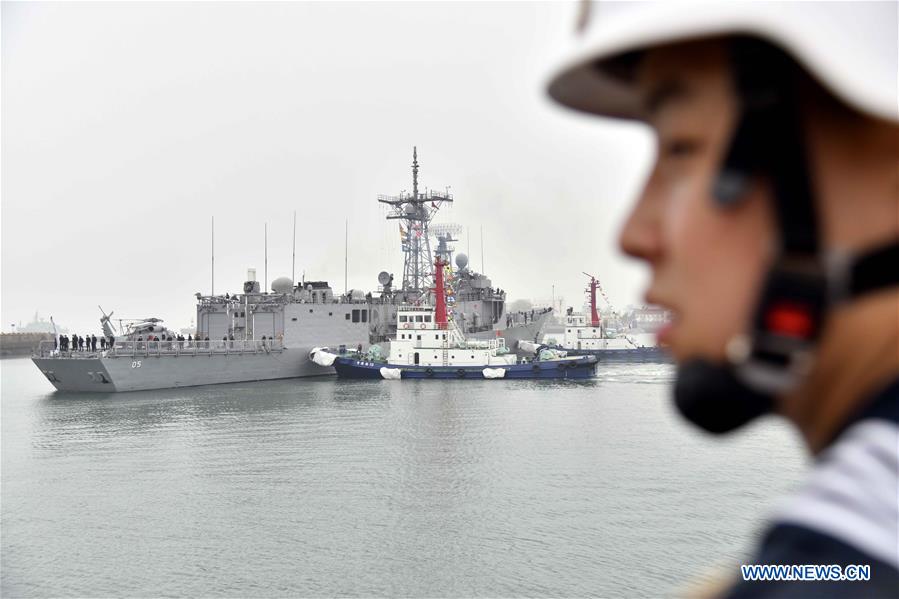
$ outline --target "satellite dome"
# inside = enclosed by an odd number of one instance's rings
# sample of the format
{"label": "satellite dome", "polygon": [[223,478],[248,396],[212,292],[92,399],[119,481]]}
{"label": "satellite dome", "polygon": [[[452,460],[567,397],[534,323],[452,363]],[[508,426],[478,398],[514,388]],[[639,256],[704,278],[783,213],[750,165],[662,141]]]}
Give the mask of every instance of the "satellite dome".
{"label": "satellite dome", "polygon": [[276,293],[288,293],[292,292],[293,286],[293,282],[291,278],[284,276],[285,277],[280,277],[274,280],[271,285],[272,290]]}
{"label": "satellite dome", "polygon": [[378,282],[382,285],[387,285],[390,281],[391,275],[386,271],[381,271],[378,276]]}
{"label": "satellite dome", "polygon": [[455,263],[459,269],[465,269],[469,263],[468,256],[464,253],[458,253],[455,257]]}

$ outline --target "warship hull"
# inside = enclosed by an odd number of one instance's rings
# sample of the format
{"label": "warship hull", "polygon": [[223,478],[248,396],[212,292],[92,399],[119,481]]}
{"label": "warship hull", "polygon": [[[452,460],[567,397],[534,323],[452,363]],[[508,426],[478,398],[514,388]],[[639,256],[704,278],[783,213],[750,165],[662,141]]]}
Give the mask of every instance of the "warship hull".
{"label": "warship hull", "polygon": [[279,351],[252,353],[223,352],[191,353],[105,357],[35,357],[31,359],[58,391],[68,392],[121,392],[291,378],[323,375],[322,369],[308,360],[308,349],[290,348]]}

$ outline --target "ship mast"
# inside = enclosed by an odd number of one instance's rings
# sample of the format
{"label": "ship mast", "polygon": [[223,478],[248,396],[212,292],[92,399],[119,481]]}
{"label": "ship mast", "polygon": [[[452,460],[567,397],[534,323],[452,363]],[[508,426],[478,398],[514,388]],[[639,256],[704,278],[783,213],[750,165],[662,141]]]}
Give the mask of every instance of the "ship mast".
{"label": "ship mast", "polygon": [[391,209],[386,219],[399,221],[402,250],[404,254],[404,265],[402,287],[404,291],[413,291],[422,294],[430,289],[433,277],[433,255],[431,249],[429,227],[434,217],[444,203],[454,201],[450,192],[441,193],[432,191],[419,192],[418,178],[419,164],[417,158],[417,147],[414,147],[412,168],[413,186],[411,195],[404,191],[396,196],[379,195],[377,199],[380,203],[387,204]]}
{"label": "ship mast", "polygon": [[598,285],[597,279],[593,276],[587,273],[582,273],[591,278],[586,291],[589,295],[589,299],[591,322],[591,326],[595,328],[600,326],[600,317],[599,317],[596,305],[596,293]]}
{"label": "ship mast", "polygon": [[447,323],[446,296],[444,282],[444,268],[447,264],[438,256],[434,264],[435,268],[435,322],[438,329],[447,329]]}

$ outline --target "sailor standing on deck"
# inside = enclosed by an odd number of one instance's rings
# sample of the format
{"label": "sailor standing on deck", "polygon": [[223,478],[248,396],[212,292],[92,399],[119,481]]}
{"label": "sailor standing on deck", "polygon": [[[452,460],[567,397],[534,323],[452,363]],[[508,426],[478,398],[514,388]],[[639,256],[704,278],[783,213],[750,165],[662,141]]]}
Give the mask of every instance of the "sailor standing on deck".
{"label": "sailor standing on deck", "polygon": [[[805,486],[772,517],[758,551],[746,564],[825,565],[836,579],[807,581],[787,576],[758,583],[736,565],[726,597],[896,597],[899,590],[899,269],[899,113],[897,109],[897,2],[834,2],[725,2],[704,4],[615,2],[583,5],[578,25],[578,46],[553,75],[548,92],[558,102],[581,112],[648,123],[657,137],[655,164],[619,238],[624,252],[648,263],[653,274],[646,301],[667,307],[675,316],[660,336],[679,364],[674,401],[684,417],[716,434],[731,431],[770,411],[785,417],[798,429],[815,461]],[[870,565],[870,581],[851,581],[853,565]]]}

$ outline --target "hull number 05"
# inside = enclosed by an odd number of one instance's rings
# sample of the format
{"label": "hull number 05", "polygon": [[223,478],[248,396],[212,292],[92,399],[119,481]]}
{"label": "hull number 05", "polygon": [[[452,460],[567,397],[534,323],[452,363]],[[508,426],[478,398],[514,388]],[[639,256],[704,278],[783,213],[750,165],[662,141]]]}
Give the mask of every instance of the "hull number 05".
{"label": "hull number 05", "polygon": [[141,361],[139,360],[135,361],[132,361],[131,366],[133,368],[140,368],[141,366]]}

